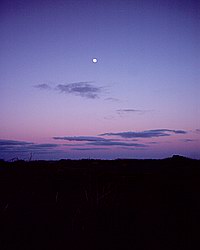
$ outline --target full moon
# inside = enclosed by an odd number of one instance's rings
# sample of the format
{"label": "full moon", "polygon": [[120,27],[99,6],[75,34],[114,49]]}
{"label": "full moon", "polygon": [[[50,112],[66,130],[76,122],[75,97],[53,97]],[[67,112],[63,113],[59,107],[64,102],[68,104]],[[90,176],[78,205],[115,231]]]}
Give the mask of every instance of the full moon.
{"label": "full moon", "polygon": [[97,61],[97,58],[94,58],[92,59],[93,63],[97,63],[98,59]]}

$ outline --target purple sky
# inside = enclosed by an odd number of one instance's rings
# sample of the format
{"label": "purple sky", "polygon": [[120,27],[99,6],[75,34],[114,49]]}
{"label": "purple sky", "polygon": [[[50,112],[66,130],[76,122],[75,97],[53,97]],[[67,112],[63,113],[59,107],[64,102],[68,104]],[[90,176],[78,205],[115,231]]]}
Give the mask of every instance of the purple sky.
{"label": "purple sky", "polygon": [[[0,143],[0,158],[8,160],[16,157],[27,160],[32,152],[33,159],[88,158],[113,159],[118,158],[163,158],[175,154],[179,154],[200,160],[200,32],[200,2],[192,0],[129,1],[123,0],[58,0],[52,1],[6,0],[0,2]],[[98,58],[97,64],[92,62],[92,58]]]}

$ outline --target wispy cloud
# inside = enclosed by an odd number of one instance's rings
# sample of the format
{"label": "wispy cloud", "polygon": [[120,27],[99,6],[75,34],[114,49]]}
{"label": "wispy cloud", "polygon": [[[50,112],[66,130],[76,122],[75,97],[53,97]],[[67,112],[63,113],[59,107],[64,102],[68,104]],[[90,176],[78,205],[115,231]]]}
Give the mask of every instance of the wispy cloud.
{"label": "wispy cloud", "polygon": [[104,119],[107,120],[114,120],[115,118],[116,117],[112,115],[111,115],[104,116]]}
{"label": "wispy cloud", "polygon": [[147,110],[133,109],[119,109],[115,111],[117,112],[117,113],[121,115],[124,114],[131,114],[135,113],[139,114],[143,114],[151,111],[152,110]]}
{"label": "wispy cloud", "polygon": [[96,142],[91,142],[87,143],[87,145],[100,146],[119,146],[134,147],[146,147],[148,146],[144,144],[134,143],[123,142],[115,141],[94,141]]}
{"label": "wispy cloud", "polygon": [[153,130],[148,130],[140,132],[126,131],[128,132],[108,133],[100,134],[100,136],[119,136],[123,138],[147,138],[158,137],[169,136],[173,133],[178,134],[186,134],[187,132],[182,130],[178,130],[162,129],[157,129]]}
{"label": "wispy cloud", "polygon": [[118,98],[109,97],[107,98],[106,98],[103,100],[115,102],[119,102],[120,100]]}
{"label": "wispy cloud", "polygon": [[159,142],[152,141],[150,142],[146,142],[149,144],[158,144]]}
{"label": "wispy cloud", "polygon": [[57,144],[53,144],[47,143],[49,144],[36,144],[30,145],[26,148],[31,149],[47,149],[54,148],[60,146]]}
{"label": "wispy cloud", "polygon": [[95,146],[124,146],[131,147],[129,146],[136,147],[144,147],[147,145],[137,143],[127,142],[127,141],[125,142],[118,139],[108,139],[100,137],[90,136],[75,136],[71,137],[65,136],[67,137],[53,137],[53,139],[59,140],[76,141],[81,142],[85,142],[87,143],[80,145],[82,144],[76,145],[78,144],[67,144],[67,146],[86,146],[90,145]]}
{"label": "wispy cloud", "polygon": [[44,83],[44,84],[33,85],[35,86],[33,87],[43,90],[47,90],[51,89],[50,85]]}
{"label": "wispy cloud", "polygon": [[74,83],[66,84],[61,84],[57,85],[56,89],[63,93],[70,94],[78,95],[82,97],[90,98],[92,99],[99,98],[99,95],[102,91],[102,87],[98,87],[94,85],[89,82],[78,82]]}
{"label": "wispy cloud", "polygon": [[48,152],[55,148],[59,146],[59,144],[53,144],[49,143],[43,144],[38,144],[30,142],[21,141],[11,140],[6,140],[0,139],[0,152],[1,154],[6,153],[21,153],[38,152],[38,151],[43,152],[48,151]]}
{"label": "wispy cloud", "polygon": [[27,151],[26,147],[21,145],[20,146],[12,145],[7,146],[1,145],[0,146],[0,153],[11,152],[17,152],[15,151],[19,152],[23,152]]}
{"label": "wispy cloud", "polygon": [[[62,84],[58,84],[53,87],[49,84],[46,84],[46,83],[34,85],[34,87],[43,90],[48,90],[52,89],[52,90],[67,94],[72,94],[78,96],[85,97],[83,98],[95,99],[100,97],[100,94],[102,94],[104,90],[105,92],[105,87],[101,86],[98,86],[94,85],[94,83],[90,81],[81,81],[83,82],[78,82]],[[116,102],[118,99],[110,97],[111,98],[106,98]]]}
{"label": "wispy cloud", "polygon": [[52,138],[56,140],[60,140],[75,141],[106,141],[109,140],[101,137],[89,136],[75,136],[69,137],[71,136],[67,136],[63,137],[54,137]]}
{"label": "wispy cloud", "polygon": [[108,150],[108,148],[104,148],[100,147],[102,148],[71,148],[71,150],[84,151],[91,151],[96,150],[94,151],[103,150]]}
{"label": "wispy cloud", "polygon": [[197,141],[193,139],[182,139],[180,140],[186,143],[191,142]]}
{"label": "wispy cloud", "polygon": [[30,142],[20,141],[12,140],[0,139],[0,146],[6,146],[13,145],[11,146],[24,145],[30,145],[34,143]]}

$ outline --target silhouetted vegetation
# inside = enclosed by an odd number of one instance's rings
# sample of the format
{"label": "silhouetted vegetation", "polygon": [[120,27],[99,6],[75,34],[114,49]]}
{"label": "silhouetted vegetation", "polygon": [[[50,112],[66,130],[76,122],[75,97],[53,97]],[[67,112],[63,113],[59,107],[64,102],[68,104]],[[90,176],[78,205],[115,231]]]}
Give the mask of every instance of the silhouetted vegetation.
{"label": "silhouetted vegetation", "polygon": [[200,161],[177,156],[161,160],[130,160],[120,159],[111,161],[105,160],[81,160],[77,161],[71,160],[49,161],[19,161],[10,162],[0,161],[0,249],[24,249],[28,250],[37,249],[67,249],[71,250],[78,249],[132,249],[160,249],[164,250],[173,249],[196,249],[199,237],[198,231],[200,215]]}

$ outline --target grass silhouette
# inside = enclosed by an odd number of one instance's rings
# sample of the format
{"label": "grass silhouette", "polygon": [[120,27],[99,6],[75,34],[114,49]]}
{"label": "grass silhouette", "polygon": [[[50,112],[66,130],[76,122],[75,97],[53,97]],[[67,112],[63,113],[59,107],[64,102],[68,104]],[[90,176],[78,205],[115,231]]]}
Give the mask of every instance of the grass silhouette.
{"label": "grass silhouette", "polygon": [[25,161],[19,160],[12,162],[0,161],[0,249],[136,249],[193,249],[198,242],[198,232],[200,204],[200,187],[199,183],[200,179],[199,161],[177,156],[161,160],[126,160],[120,159],[111,161],[105,160],[81,160],[77,161],[71,160],[49,161]]}

